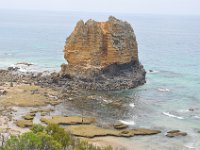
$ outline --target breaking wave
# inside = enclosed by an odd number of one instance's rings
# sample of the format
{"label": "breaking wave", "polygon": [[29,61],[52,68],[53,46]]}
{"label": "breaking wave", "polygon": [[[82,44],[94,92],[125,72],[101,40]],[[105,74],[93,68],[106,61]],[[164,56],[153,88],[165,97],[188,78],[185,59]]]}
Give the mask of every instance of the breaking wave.
{"label": "breaking wave", "polygon": [[170,112],[163,112],[163,114],[169,117],[180,119],[183,120],[181,119],[185,119],[183,117],[174,115],[169,113]]}
{"label": "breaking wave", "polygon": [[133,108],[135,107],[135,104],[134,103],[130,103],[129,106]]}
{"label": "breaking wave", "polygon": [[135,125],[135,122],[134,121],[130,121],[118,120],[122,123],[128,125]]}
{"label": "breaking wave", "polygon": [[161,92],[169,92],[171,91],[167,88],[159,88],[158,90]]}

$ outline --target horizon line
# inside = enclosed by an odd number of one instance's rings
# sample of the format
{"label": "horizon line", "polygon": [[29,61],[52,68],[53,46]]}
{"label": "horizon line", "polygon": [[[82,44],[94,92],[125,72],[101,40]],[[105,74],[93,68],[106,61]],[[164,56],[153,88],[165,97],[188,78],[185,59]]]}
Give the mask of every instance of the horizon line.
{"label": "horizon line", "polygon": [[57,10],[41,9],[16,9],[18,8],[14,9],[4,8],[0,8],[0,11],[27,11],[34,12],[32,11],[37,12],[35,11],[44,12],[61,12],[68,13],[66,12],[75,13],[95,13],[104,14],[108,14],[112,15],[112,13],[115,14],[119,14],[117,15],[121,14],[124,15],[122,14],[129,15],[154,15],[161,16],[159,15],[166,16],[193,16],[200,17],[200,14],[196,14],[190,13],[191,14],[179,13],[155,13],[143,12],[145,13],[139,12],[123,12],[109,11],[111,12],[107,11],[103,12],[97,11],[87,11],[71,10]]}

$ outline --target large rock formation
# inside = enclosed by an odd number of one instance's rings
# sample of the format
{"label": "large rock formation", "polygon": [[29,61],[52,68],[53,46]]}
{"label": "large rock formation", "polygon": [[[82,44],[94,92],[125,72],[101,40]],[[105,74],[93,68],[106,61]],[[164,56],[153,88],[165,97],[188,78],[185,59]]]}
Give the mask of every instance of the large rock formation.
{"label": "large rock formation", "polygon": [[62,69],[61,72],[62,76],[66,76],[72,78],[77,81],[81,82],[81,84],[85,84],[88,88],[104,90],[110,90],[126,88],[131,88],[145,83],[145,72],[142,65],[140,65],[138,57],[138,48],[136,38],[133,30],[130,24],[117,19],[113,17],[109,17],[109,20],[105,22],[97,22],[93,20],[88,20],[85,24],[81,19],[77,24],[74,30],[71,35],[67,38],[66,43],[64,49],[65,58],[69,64],[65,65],[62,65]]}

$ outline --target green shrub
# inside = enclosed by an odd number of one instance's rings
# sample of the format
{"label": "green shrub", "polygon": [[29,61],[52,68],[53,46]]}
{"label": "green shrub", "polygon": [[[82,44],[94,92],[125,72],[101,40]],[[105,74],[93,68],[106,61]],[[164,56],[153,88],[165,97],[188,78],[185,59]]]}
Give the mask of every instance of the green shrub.
{"label": "green shrub", "polygon": [[109,146],[103,149],[104,150],[113,150],[112,146]]}
{"label": "green shrub", "polygon": [[45,127],[39,124],[34,124],[31,128],[32,132],[35,133],[44,132],[45,128]]}
{"label": "green shrub", "polygon": [[112,150],[112,147],[108,147],[104,148],[96,147],[89,143],[85,141],[75,138],[68,133],[62,128],[57,125],[53,124],[51,124],[46,127],[45,127],[41,125],[35,125],[30,129],[33,131],[25,133],[19,136],[11,136],[9,140],[6,143],[5,149],[0,147],[0,150],[65,150],[66,148],[71,150]]}
{"label": "green shrub", "polygon": [[36,134],[32,132],[28,132],[23,134],[19,137],[13,136],[7,141],[5,148],[5,150],[62,150],[62,148],[61,144],[60,144],[51,137],[48,135],[44,133],[40,133]]}
{"label": "green shrub", "polygon": [[37,150],[39,149],[41,144],[41,140],[39,139],[37,135],[31,132],[26,132],[28,133],[25,133],[21,136],[20,137],[12,136],[7,142],[5,148],[7,150]]}
{"label": "green shrub", "polygon": [[60,128],[58,125],[54,124],[51,124],[47,126],[46,130],[47,134],[53,137],[54,139],[55,140],[60,143],[61,143],[64,148],[72,143],[71,142],[70,134],[65,131],[64,128]]}
{"label": "green shrub", "polygon": [[42,143],[41,146],[41,150],[62,150],[62,145],[53,139],[54,138],[50,136],[45,133],[38,133],[38,137],[40,138]]}

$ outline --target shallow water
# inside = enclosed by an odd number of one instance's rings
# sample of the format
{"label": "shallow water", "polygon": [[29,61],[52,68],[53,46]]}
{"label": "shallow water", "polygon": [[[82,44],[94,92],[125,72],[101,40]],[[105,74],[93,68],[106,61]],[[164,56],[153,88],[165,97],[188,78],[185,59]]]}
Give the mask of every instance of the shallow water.
{"label": "shallow water", "polygon": [[[196,130],[200,129],[200,71],[200,27],[200,17],[196,16],[166,16],[142,15],[120,14],[113,14],[117,17],[130,22],[134,29],[136,34],[139,46],[139,54],[141,62],[147,71],[147,83],[143,86],[134,89],[115,92],[93,93],[98,96],[105,96],[105,98],[99,98],[104,102],[91,102],[85,106],[85,113],[92,114],[101,118],[118,119],[137,127],[158,128],[164,131],[172,129],[179,129],[188,132],[188,136],[175,139],[159,138],[157,136],[147,138],[133,137],[126,142],[143,142],[147,144],[146,149],[172,149],[172,147],[162,144],[155,148],[156,144],[150,144],[151,139],[156,143],[167,143],[176,145],[173,149],[189,149],[188,147],[195,149],[200,149],[198,141],[199,137]],[[40,12],[6,11],[1,10],[0,17],[0,68],[5,68],[19,62],[29,62],[34,64],[34,70],[59,70],[60,65],[65,62],[63,56],[63,48],[66,37],[71,33],[77,21],[81,18],[85,20],[92,18],[98,20],[105,20],[111,14],[83,13],[61,12]],[[122,106],[118,107],[110,104],[110,101],[120,101]],[[62,105],[63,114],[68,113],[65,109],[70,109],[68,106]],[[154,72],[149,72],[150,68]]]}

